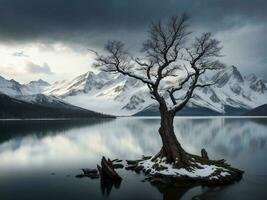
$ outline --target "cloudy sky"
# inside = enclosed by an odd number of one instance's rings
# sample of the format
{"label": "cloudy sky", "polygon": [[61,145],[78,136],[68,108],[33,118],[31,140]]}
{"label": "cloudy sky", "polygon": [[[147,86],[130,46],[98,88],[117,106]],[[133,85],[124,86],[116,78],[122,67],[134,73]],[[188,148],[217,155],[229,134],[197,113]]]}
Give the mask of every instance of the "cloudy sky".
{"label": "cloudy sky", "polygon": [[135,0],[10,0],[0,0],[0,75],[10,79],[14,79],[24,83],[34,79],[41,78],[50,82],[70,78],[88,71],[93,61],[93,56],[88,52],[87,48],[101,49],[108,39],[119,39],[128,44],[127,46],[131,51],[135,52],[141,48],[142,41],[146,38],[148,26],[152,21],[187,12],[190,17],[190,28],[195,34],[206,31],[212,32],[222,43],[224,56],[221,60],[227,64],[237,66],[244,74],[255,73],[263,78],[267,78],[267,0],[261,0]]}

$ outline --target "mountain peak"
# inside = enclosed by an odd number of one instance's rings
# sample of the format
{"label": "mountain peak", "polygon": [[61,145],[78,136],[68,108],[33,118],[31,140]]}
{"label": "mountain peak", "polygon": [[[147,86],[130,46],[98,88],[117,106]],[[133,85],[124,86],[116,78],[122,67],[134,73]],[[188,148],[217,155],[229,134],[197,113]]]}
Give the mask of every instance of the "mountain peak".
{"label": "mountain peak", "polygon": [[[136,113],[147,107],[156,104],[153,100],[149,98],[149,94],[146,85],[139,81],[132,78],[126,77],[120,74],[113,74],[101,71],[89,71],[72,79],[53,84],[49,87],[42,86],[38,83],[46,82],[41,79],[36,81],[31,82],[31,85],[22,85],[21,92],[16,90],[12,83],[14,82],[6,81],[10,84],[0,84],[0,91],[5,91],[10,94],[20,94],[26,96],[24,100],[33,101],[42,104],[58,105],[58,103],[63,104],[66,102],[85,108],[112,114],[125,115],[131,115]],[[205,90],[196,90],[194,98],[190,102],[189,106],[208,108],[220,113],[224,113],[227,106],[242,109],[249,109],[261,104],[267,103],[266,100],[267,90],[265,82],[257,77],[255,81],[251,82],[247,79],[255,79],[255,75],[243,78],[237,67],[233,66],[229,66],[219,70],[213,77],[211,81],[209,76],[200,81],[201,84],[209,81],[218,83],[214,86],[205,88]],[[35,95],[39,93],[42,93],[50,96]],[[26,95],[32,94],[31,97]],[[64,102],[59,101],[64,99]],[[52,94],[56,99],[51,96]],[[172,85],[171,80],[169,80]]]}
{"label": "mountain peak", "polygon": [[241,83],[245,82],[241,74],[235,66],[229,66],[231,67],[227,67],[221,70],[216,74],[212,77],[212,81],[213,80],[218,83],[217,84],[218,87],[222,87],[227,84],[230,80]]}
{"label": "mountain peak", "polygon": [[30,81],[28,84],[28,85],[37,84],[41,86],[47,86],[51,85],[47,82],[41,79],[34,81]]}
{"label": "mountain peak", "polygon": [[88,79],[96,75],[95,74],[95,73],[91,71],[88,71],[88,72],[84,74],[84,77]]}
{"label": "mountain peak", "polygon": [[245,79],[249,81],[249,82],[253,82],[257,80],[258,79],[256,75],[252,73],[253,74],[250,74],[246,76],[245,75]]}
{"label": "mountain peak", "polygon": [[232,74],[238,81],[243,82],[244,82],[243,76],[241,74],[237,68],[237,66],[236,68],[233,64],[230,68],[232,68]]}

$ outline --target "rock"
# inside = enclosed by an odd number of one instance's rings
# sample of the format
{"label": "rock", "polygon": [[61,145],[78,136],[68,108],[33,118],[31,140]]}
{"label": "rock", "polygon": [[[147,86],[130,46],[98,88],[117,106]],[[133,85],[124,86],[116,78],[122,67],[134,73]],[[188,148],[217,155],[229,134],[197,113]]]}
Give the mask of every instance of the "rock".
{"label": "rock", "polygon": [[147,160],[152,158],[152,156],[144,156],[143,154],[142,159],[143,160]]}
{"label": "rock", "polygon": [[97,174],[98,173],[97,169],[91,169],[86,168],[82,169],[83,173],[86,174]]}
{"label": "rock", "polygon": [[207,151],[203,148],[202,150],[201,148],[201,156],[202,158],[209,159]]}
{"label": "rock", "polygon": [[136,165],[141,161],[143,160],[126,160],[127,164],[130,165]]}
{"label": "rock", "polygon": [[136,173],[140,173],[144,167],[142,166],[138,166],[137,167],[136,166],[134,170]]}
{"label": "rock", "polygon": [[84,174],[80,174],[75,176],[77,178],[81,178],[86,177]]}
{"label": "rock", "polygon": [[113,162],[111,163],[116,162],[121,162],[123,161],[119,159],[115,159],[111,161]]}
{"label": "rock", "polygon": [[136,165],[131,165],[124,168],[127,170],[136,170],[134,169],[138,166]]}
{"label": "rock", "polygon": [[122,164],[117,163],[119,164],[113,164],[114,169],[123,168],[125,166]]}
{"label": "rock", "polygon": [[76,175],[76,178],[80,178],[87,177],[93,179],[99,178],[99,175],[97,170],[96,169],[92,169],[84,168],[83,170],[82,168],[83,174]]}
{"label": "rock", "polygon": [[216,162],[220,164],[224,164],[228,166],[231,166],[229,164],[225,164],[226,160],[224,159],[219,159],[221,160],[216,160]]}
{"label": "rock", "polygon": [[150,174],[151,170],[152,169],[147,169],[149,170],[145,170],[145,175],[146,175]]}

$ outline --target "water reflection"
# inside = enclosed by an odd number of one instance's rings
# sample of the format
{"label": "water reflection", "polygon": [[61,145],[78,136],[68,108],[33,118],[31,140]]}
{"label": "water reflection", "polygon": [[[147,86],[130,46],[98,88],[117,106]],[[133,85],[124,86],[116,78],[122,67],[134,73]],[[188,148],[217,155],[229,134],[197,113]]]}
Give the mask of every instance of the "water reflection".
{"label": "water reflection", "polygon": [[[84,200],[88,195],[97,199],[102,199],[101,194],[112,199],[181,199],[189,199],[196,198],[200,199],[225,198],[229,193],[233,196],[240,197],[240,194],[245,199],[254,195],[266,194],[265,190],[260,187],[254,188],[255,182],[259,185],[266,185],[267,168],[266,155],[267,151],[266,144],[267,137],[266,130],[266,120],[255,121],[248,119],[225,119],[221,118],[205,119],[175,118],[175,124],[176,134],[186,150],[198,154],[203,146],[208,152],[210,157],[218,159],[224,158],[233,165],[246,171],[244,180],[233,186],[217,190],[199,187],[194,188],[164,189],[153,188],[150,184],[141,182],[142,176],[119,170],[123,177],[123,182],[119,184],[112,184],[97,180],[77,180],[73,178],[81,167],[93,167],[99,162],[102,155],[112,158],[135,159],[143,155],[151,155],[157,153],[162,144],[157,133],[159,126],[159,119],[123,118],[105,121],[11,121],[0,122],[0,199],[16,199],[17,196],[12,192],[15,185],[22,187],[24,191],[36,185],[43,186],[43,190],[36,190],[36,196],[32,195],[26,198],[34,199],[45,192],[51,193],[51,199],[60,194],[66,199],[73,199],[78,196]],[[50,184],[57,185],[57,191],[50,188]],[[55,172],[55,176],[48,176],[51,172]],[[17,195],[23,195],[18,191]],[[67,189],[67,194],[63,195]],[[29,185],[25,184],[25,180]]]}
{"label": "water reflection", "polygon": [[113,188],[118,189],[119,189],[121,184],[122,180],[119,180],[115,181],[101,178],[100,180],[100,184],[101,190],[103,196],[107,196],[108,197],[110,195],[111,191]]}
{"label": "water reflection", "polygon": [[179,131],[178,136],[191,151],[197,153],[202,146],[208,149],[214,156],[217,155],[227,156],[229,158],[233,159],[237,157],[245,151],[250,151],[255,152],[260,151],[266,147],[266,126],[261,126],[249,120],[245,119],[196,119],[194,120],[180,120],[176,124],[176,129]]}

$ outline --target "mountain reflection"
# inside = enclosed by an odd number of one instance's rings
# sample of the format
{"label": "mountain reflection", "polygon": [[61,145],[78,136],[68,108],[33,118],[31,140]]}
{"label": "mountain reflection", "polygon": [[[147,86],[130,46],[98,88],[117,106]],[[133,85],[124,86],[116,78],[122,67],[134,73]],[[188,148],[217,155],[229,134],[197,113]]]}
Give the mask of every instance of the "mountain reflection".
{"label": "mountain reflection", "polygon": [[[4,188],[0,192],[4,195],[11,195],[7,192],[16,185],[22,189],[18,195],[24,195],[24,189],[30,188],[36,185],[48,193],[52,190],[47,185],[57,183],[57,194],[63,194],[67,191],[71,191],[66,197],[73,194],[72,198],[90,193],[96,199],[108,198],[113,199],[152,199],[156,196],[165,199],[205,199],[214,196],[218,197],[221,195],[223,200],[224,191],[217,192],[212,189],[198,187],[194,188],[152,188],[150,184],[141,182],[144,177],[131,173],[122,169],[118,169],[118,173],[124,178],[121,183],[110,183],[99,180],[78,180],[74,178],[82,167],[95,168],[103,155],[112,159],[116,158],[125,159],[136,159],[144,155],[152,155],[157,153],[161,146],[160,138],[157,133],[160,121],[154,118],[120,118],[113,120],[51,121],[0,121],[0,175]],[[267,163],[265,162],[266,154],[266,142],[267,138],[266,129],[266,119],[258,121],[246,119],[226,119],[220,118],[204,119],[176,118],[174,124],[177,136],[186,150],[190,152],[199,154],[202,147],[208,151],[210,157],[216,159],[225,159],[231,164],[246,171],[245,176],[252,174],[266,174]],[[35,197],[39,197],[41,190],[36,189]],[[247,190],[252,185],[241,185]],[[257,186],[253,190],[264,190]],[[253,179],[262,185],[261,180]],[[6,184],[8,179],[10,184]],[[74,186],[76,190],[72,190]]]}
{"label": "mountain reflection", "polygon": [[248,119],[240,119],[217,118],[213,119],[197,119],[191,120],[179,119],[175,124],[176,129],[178,138],[180,138],[186,146],[191,147],[193,152],[198,153],[200,148],[203,147],[207,148],[213,155],[217,155],[216,154],[234,158],[239,155],[243,151],[258,151],[266,147],[266,141],[267,137],[266,132],[266,127],[259,125]]}
{"label": "mountain reflection", "polygon": [[[140,157],[142,155],[151,155],[156,153],[161,145],[157,132],[159,125],[159,119],[122,118],[109,121],[51,121],[1,122],[0,127],[1,132],[0,157],[1,162],[0,166],[6,166],[16,163],[16,166],[23,163],[23,165],[46,162],[60,161],[67,162],[89,159],[93,162],[97,160],[103,155],[113,158],[124,158],[132,159]],[[244,151],[249,151],[253,152],[258,151],[266,147],[266,142],[267,136],[265,132],[265,127],[245,119],[224,119],[220,118],[212,119],[188,119],[176,118],[175,122],[175,126],[177,137],[188,151],[195,153],[199,153],[201,148],[206,148],[211,155],[215,158],[219,156],[235,158]]]}

